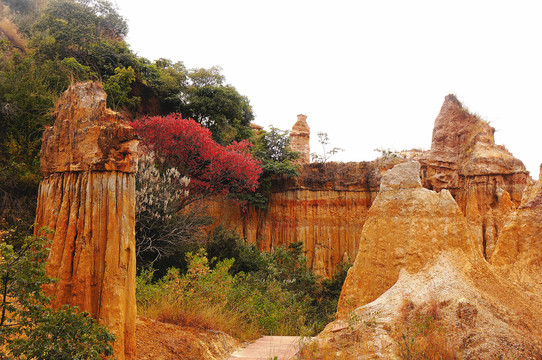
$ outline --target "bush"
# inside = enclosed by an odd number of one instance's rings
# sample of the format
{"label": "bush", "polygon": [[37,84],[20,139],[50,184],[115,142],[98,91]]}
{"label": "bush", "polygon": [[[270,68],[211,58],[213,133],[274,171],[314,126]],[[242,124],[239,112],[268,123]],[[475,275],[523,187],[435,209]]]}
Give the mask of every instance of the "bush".
{"label": "bush", "polygon": [[210,224],[210,218],[203,213],[205,209],[199,206],[185,206],[188,190],[189,178],[181,176],[175,168],[167,168],[161,171],[155,164],[156,160],[152,154],[144,153],[140,159],[136,176],[136,209],[135,213],[136,219],[135,227],[136,237],[136,253],[138,261],[138,266],[147,266],[151,264],[163,268],[163,264],[173,261],[171,265],[180,266],[174,260],[178,258],[179,253],[187,245],[200,242],[203,238],[202,226]]}
{"label": "bush", "polygon": [[249,273],[259,272],[267,267],[267,261],[265,255],[258,251],[254,244],[248,244],[237,232],[232,229],[227,229],[220,225],[209,234],[206,246],[206,250],[212,266],[218,261],[229,259],[235,260],[230,269],[230,274],[236,274],[240,272]]}
{"label": "bush", "polygon": [[0,325],[0,358],[57,359],[94,359],[98,360],[113,354],[112,345],[115,339],[103,326],[98,324],[89,314],[67,306],[58,310],[48,308],[50,298],[44,294],[42,287],[54,281],[45,274],[45,263],[48,253],[48,240],[44,237],[25,236],[20,238],[14,230],[7,230],[0,233],[0,257],[0,285],[2,289]]}
{"label": "bush", "polygon": [[[279,247],[272,253],[259,253],[253,245],[245,243],[235,232],[218,227],[206,247],[219,257],[212,258],[213,268],[204,250],[200,250],[194,255],[188,254],[187,258],[189,265],[186,273],[182,274],[176,269],[170,269],[167,275],[157,282],[153,282],[153,269],[143,270],[138,277],[137,300],[139,313],[161,321],[220,330],[244,340],[255,338],[262,334],[271,335],[312,335],[320,331],[334,318],[339,294],[335,289],[341,287],[348,267],[344,266],[339,274],[332,279],[323,281],[315,276],[306,266],[306,258],[302,255],[301,243],[290,244],[288,249]],[[239,266],[234,270],[235,264],[239,259]],[[224,259],[231,255],[235,259]]]}
{"label": "bush", "polygon": [[236,303],[231,302],[235,280],[228,272],[233,260],[219,262],[212,271],[202,250],[193,255],[190,252],[187,256],[189,264],[187,273],[183,275],[175,268],[170,269],[167,275],[155,283],[151,282],[153,270],[142,271],[138,278],[137,301],[138,313],[142,314],[160,321],[182,325],[209,328],[223,331],[244,340],[257,338],[260,334],[259,329],[246,313],[246,302]]}

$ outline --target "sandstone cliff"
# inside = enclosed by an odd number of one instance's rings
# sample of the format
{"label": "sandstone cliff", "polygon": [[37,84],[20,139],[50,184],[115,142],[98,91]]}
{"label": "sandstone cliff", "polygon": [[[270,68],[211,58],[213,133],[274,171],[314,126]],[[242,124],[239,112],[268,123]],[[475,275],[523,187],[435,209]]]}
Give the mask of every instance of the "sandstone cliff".
{"label": "sandstone cliff", "polygon": [[380,192],[369,211],[359,242],[359,250],[355,262],[346,279],[338,306],[338,316],[343,316],[358,307],[376,299],[393,285],[399,277],[400,270],[404,269],[410,273],[417,273],[427,264],[432,262],[444,250],[455,250],[464,252],[464,257],[472,259],[475,255],[474,242],[463,215],[449,192],[445,189],[439,193],[423,188],[419,177],[420,163],[412,161],[397,165],[385,174],[380,185]]}
{"label": "sandstone cliff", "polygon": [[438,191],[448,189],[467,218],[468,222],[475,234],[478,248],[486,258],[490,258],[495,247],[497,239],[507,218],[520,203],[523,190],[529,177],[523,163],[506,150],[504,146],[496,145],[494,141],[495,129],[476,115],[470,114],[453,95],[448,94],[435,121],[430,151],[418,159],[422,164],[422,179],[424,187]]}
{"label": "sandstone cliff", "polygon": [[[502,146],[495,144],[493,136],[495,130],[477,116],[469,113],[452,94],[445,98],[440,112],[435,120],[431,149],[427,151],[408,151],[386,155],[371,162],[347,163],[303,164],[300,168],[300,177],[293,179],[274,179],[268,210],[260,210],[249,207],[244,213],[237,204],[215,204],[214,213],[219,220],[230,227],[235,227],[250,242],[258,245],[261,250],[268,251],[279,245],[301,240],[305,245],[305,251],[316,274],[331,276],[336,265],[346,259],[353,260],[357,253],[361,232],[369,209],[378,192],[381,175],[395,164],[415,159],[421,163],[420,175],[422,187],[439,192],[444,189],[448,190],[458,204],[474,234],[477,249],[486,258],[490,258],[506,221],[521,201],[523,189],[527,183],[529,176],[522,162],[515,158]],[[299,127],[301,133],[307,132],[305,119],[301,117],[292,132]]]}
{"label": "sandstone cliff", "polygon": [[[344,285],[339,305],[338,320],[328,325],[305,354],[306,358],[320,358],[324,351],[329,358],[348,358],[362,354],[367,358],[398,358],[400,353],[414,355],[419,335],[431,331],[443,341],[437,350],[454,352],[460,358],[478,358],[489,359],[505,357],[523,359],[536,358],[542,354],[542,303],[527,295],[505,278],[498,276],[478,251],[468,223],[447,189],[438,193],[422,188],[418,173],[419,166],[415,161],[398,165],[382,178],[381,189],[369,212],[361,235],[359,252]],[[413,321],[411,332],[408,328],[408,321]]]}
{"label": "sandstone cliff", "polygon": [[529,186],[525,191],[522,203],[504,227],[499,237],[495,251],[490,261],[497,271],[521,287],[528,295],[542,299],[542,165],[541,168],[541,176],[537,182]]}
{"label": "sandstone cliff", "polygon": [[346,163],[308,164],[300,168],[301,176],[294,179],[275,179],[267,209],[256,209],[249,206],[244,212],[236,203],[217,201],[210,205],[210,213],[227,226],[234,228],[262,251],[270,251],[276,247],[298,241],[302,241],[310,264],[318,275],[331,276],[336,265],[344,261],[353,261],[359,245],[359,237],[368,211],[378,191],[380,178],[385,170],[405,159],[399,158],[390,158],[372,162]]}
{"label": "sandstone cliff", "polygon": [[120,121],[118,114],[106,109],[106,95],[99,83],[86,82],[73,85],[64,93],[56,106],[54,126],[46,130],[43,136],[41,156],[41,169],[45,178],[40,185],[36,218],[37,228],[47,227],[55,231],[47,266],[47,275],[60,280],[46,290],[54,296],[53,307],[59,307],[63,304],[70,304],[90,313],[116,336],[114,350],[119,359],[135,359],[135,235],[134,231],[135,211],[135,173],[137,169],[137,138],[133,129]]}

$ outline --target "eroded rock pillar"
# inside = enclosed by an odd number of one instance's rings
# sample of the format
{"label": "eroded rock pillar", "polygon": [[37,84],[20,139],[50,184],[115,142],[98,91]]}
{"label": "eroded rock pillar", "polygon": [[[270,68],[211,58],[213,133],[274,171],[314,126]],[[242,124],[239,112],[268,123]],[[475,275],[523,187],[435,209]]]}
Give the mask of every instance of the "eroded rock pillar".
{"label": "eroded rock pillar", "polygon": [[46,290],[54,296],[53,307],[69,304],[90,313],[116,336],[115,355],[120,359],[135,359],[135,320],[136,316],[135,293],[135,173],[137,169],[137,137],[133,129],[121,121],[118,114],[106,108],[106,95],[99,83],[87,82],[73,85],[64,93],[56,106],[54,126],[44,131],[41,153],[41,168],[44,178],[40,185],[36,219],[37,229],[45,226],[53,230],[51,250],[47,265],[47,275],[60,280]]}
{"label": "eroded rock pillar", "polygon": [[295,151],[300,153],[300,158],[296,162],[299,164],[306,164],[310,163],[310,129],[306,121],[307,117],[306,115],[299,114],[297,122],[294,125],[290,133],[290,146],[291,150]]}

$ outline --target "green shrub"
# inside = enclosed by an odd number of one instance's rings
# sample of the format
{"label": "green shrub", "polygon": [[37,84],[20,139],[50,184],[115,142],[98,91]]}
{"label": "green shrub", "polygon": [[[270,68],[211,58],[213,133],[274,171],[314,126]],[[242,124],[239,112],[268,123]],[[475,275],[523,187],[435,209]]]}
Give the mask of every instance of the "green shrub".
{"label": "green shrub", "polygon": [[[312,335],[322,330],[325,325],[334,319],[338,298],[348,265],[341,267],[341,272],[331,279],[323,281],[315,276],[306,265],[307,260],[302,253],[302,243],[294,243],[287,249],[280,247],[271,253],[259,253],[253,245],[247,244],[236,234],[224,229],[218,229],[208,248],[218,254],[218,259],[214,258],[212,267],[204,250],[187,254],[188,268],[185,274],[174,268],[170,269],[167,275],[153,283],[153,269],[142,270],[137,280],[137,296],[138,312],[149,317],[162,321],[191,326],[196,326],[224,331],[243,340],[255,338],[262,334],[271,335]],[[242,267],[251,271],[232,271],[237,259],[241,259]],[[236,259],[224,259],[223,256],[232,256]],[[247,261],[250,256],[254,258],[253,262]]]}
{"label": "green shrub", "polygon": [[0,231],[0,273],[0,286],[2,290],[0,305],[0,358],[45,359],[94,359],[98,360],[113,354],[112,345],[115,339],[103,326],[98,324],[89,314],[67,306],[57,310],[50,309],[48,305],[50,300],[43,291],[42,287],[53,282],[45,273],[45,266],[48,253],[48,240],[44,237],[25,236],[21,238],[14,230]]}
{"label": "green shrub", "polygon": [[235,230],[226,228],[219,224],[209,235],[206,244],[206,250],[212,266],[219,261],[227,259],[233,259],[235,260],[230,269],[230,273],[235,274],[240,272],[249,273],[260,271],[267,268],[267,260],[265,255],[258,251],[255,245],[247,243]]}

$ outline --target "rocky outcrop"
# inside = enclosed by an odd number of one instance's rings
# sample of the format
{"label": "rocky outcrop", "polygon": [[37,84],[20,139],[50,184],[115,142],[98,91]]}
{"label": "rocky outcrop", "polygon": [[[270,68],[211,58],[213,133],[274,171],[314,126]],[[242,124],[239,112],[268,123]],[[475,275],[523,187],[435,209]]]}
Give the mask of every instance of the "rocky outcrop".
{"label": "rocky outcrop", "polygon": [[405,159],[399,158],[389,158],[372,162],[348,163],[308,164],[300,168],[301,176],[293,179],[275,179],[267,209],[257,209],[253,207],[242,209],[236,203],[219,201],[210,204],[210,213],[224,225],[234,228],[250,242],[257,244],[261,251],[270,251],[279,246],[287,246],[290,242],[302,241],[310,264],[317,274],[328,277],[332,275],[336,265],[344,261],[353,261],[359,245],[359,238],[367,213],[378,191],[381,176],[388,169]]}
{"label": "rocky outcrop", "polygon": [[415,160],[397,165],[382,177],[380,192],[369,211],[359,242],[359,248],[356,260],[346,279],[338,306],[338,315],[343,316],[358,307],[376,299],[392,286],[398,280],[400,271],[404,269],[411,274],[421,270],[427,263],[431,263],[442,250],[455,250],[464,252],[466,258],[474,256],[474,242],[463,215],[449,192],[445,189],[438,193],[423,188],[419,175],[420,164]]}
{"label": "rocky outcrop", "polygon": [[[236,204],[222,203],[215,205],[214,215],[227,226],[234,227],[250,242],[266,251],[293,241],[302,241],[313,269],[320,275],[331,276],[336,265],[346,259],[354,259],[357,253],[362,229],[368,212],[380,188],[380,179],[384,172],[399,163],[414,159],[420,162],[421,185],[425,188],[439,192],[446,189],[456,201],[473,233],[477,249],[486,259],[490,258],[495,248],[497,240],[507,220],[521,201],[523,190],[529,179],[528,173],[522,163],[502,146],[496,145],[493,138],[494,130],[488,123],[469,113],[453,95],[448,95],[435,121],[431,150],[426,151],[414,150],[388,154],[371,162],[347,163],[306,164],[300,165],[300,176],[295,179],[274,178],[268,209],[264,210],[249,207],[245,212]],[[296,128],[305,129],[305,117],[300,117],[291,134],[307,132]]]}
{"label": "rocky outcrop", "polygon": [[56,173],[100,171],[116,171],[126,173],[135,173],[137,168],[137,161],[136,150],[138,142],[134,131],[131,127],[120,122],[118,113],[106,108],[106,94],[99,83],[90,82],[72,85],[62,96],[55,108],[54,116],[55,120],[54,126],[45,130],[42,140],[42,147],[40,157],[42,174],[46,177]]}
{"label": "rocky outcrop", "polygon": [[90,313],[117,337],[114,345],[115,355],[120,359],[135,359],[135,235],[134,231],[135,211],[135,173],[137,169],[137,138],[133,129],[121,121],[118,114],[106,109],[106,95],[99,83],[88,82],[73,85],[64,93],[56,106],[54,126],[46,130],[43,136],[41,156],[41,169],[45,178],[40,185],[36,218],[37,228],[47,227],[53,230],[51,250],[47,264],[47,274],[59,280],[47,289],[48,293],[54,296],[52,303],[54,307],[70,304]]}
{"label": "rocky outcrop", "polygon": [[310,129],[306,121],[307,117],[306,115],[299,114],[297,122],[294,125],[289,135],[290,145],[292,151],[299,152],[300,156],[298,160],[296,160],[298,164],[306,164],[310,163]]}
{"label": "rocky outcrop", "polygon": [[498,272],[520,286],[529,295],[542,298],[542,165],[541,168],[541,175],[536,183],[531,184],[526,190],[521,204],[504,227],[499,237],[495,251],[490,261]]}
{"label": "rocky outcrop", "polygon": [[542,336],[541,303],[527,295],[505,278],[498,276],[478,251],[468,223],[447,189],[438,193],[422,188],[417,174],[418,164],[410,162],[398,165],[383,177],[380,191],[369,212],[361,235],[359,252],[344,284],[340,300],[337,320],[326,327],[312,346],[313,358],[325,351],[330,359],[362,353],[369,358],[399,358],[401,353],[414,355],[421,341],[430,342],[438,338],[443,342],[431,344],[425,351],[454,351],[457,358],[482,358],[487,359],[505,357],[524,359],[536,358],[542,354]]}
{"label": "rocky outcrop", "polygon": [[454,95],[447,95],[439,114],[435,120],[431,148],[429,152],[418,159],[422,164],[422,174],[424,187],[437,191],[444,189],[449,190],[465,215],[475,235],[478,248],[486,258],[490,258],[506,219],[519,204],[529,176],[522,162],[514,157],[504,146],[496,145],[494,141],[494,129],[477,115],[470,114],[457,99]]}

